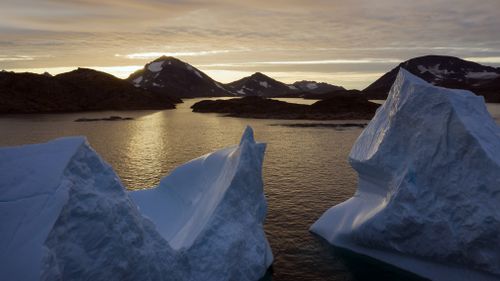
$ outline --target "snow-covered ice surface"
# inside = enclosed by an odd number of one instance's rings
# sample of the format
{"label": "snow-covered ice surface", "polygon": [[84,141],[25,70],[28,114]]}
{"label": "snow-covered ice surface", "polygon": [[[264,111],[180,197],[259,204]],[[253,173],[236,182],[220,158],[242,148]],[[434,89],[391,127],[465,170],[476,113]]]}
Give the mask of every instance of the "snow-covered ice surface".
{"label": "snow-covered ice surface", "polygon": [[401,69],[386,101],[360,136],[352,149],[349,160],[353,168],[358,172],[359,180],[357,192],[352,198],[328,210],[311,227],[311,231],[318,234],[334,245],[367,255],[433,280],[500,280],[500,162],[500,130],[486,110],[483,98],[462,90],[452,90],[433,86],[406,71]]}
{"label": "snow-covered ice surface", "polygon": [[[252,132],[248,127],[239,145],[210,154],[179,167],[155,189],[127,193],[111,167],[101,160],[82,137],[64,138],[41,144],[4,148],[0,148],[0,280],[259,280],[272,262],[272,255],[262,227],[266,212],[261,171],[265,145],[254,142]],[[140,204],[140,212],[134,200]]]}
{"label": "snow-covered ice surface", "polygon": [[175,250],[183,252],[190,264],[191,276],[193,280],[257,280],[263,276],[272,262],[273,257],[263,229],[267,206],[263,191],[262,167],[265,145],[254,141],[252,129],[247,127],[239,145],[212,153],[193,160],[177,168],[168,176],[163,179],[158,187],[152,189],[128,192],[143,214],[154,222],[159,232]]}

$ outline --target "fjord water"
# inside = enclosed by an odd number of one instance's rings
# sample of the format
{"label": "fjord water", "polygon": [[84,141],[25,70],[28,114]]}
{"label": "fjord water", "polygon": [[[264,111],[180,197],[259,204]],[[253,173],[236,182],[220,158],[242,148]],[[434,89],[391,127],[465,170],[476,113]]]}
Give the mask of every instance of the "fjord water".
{"label": "fjord water", "polygon": [[[273,280],[354,280],[354,276],[345,263],[323,242],[308,232],[309,226],[328,208],[351,197],[355,191],[357,179],[347,160],[350,149],[362,129],[357,127],[339,129],[320,127],[291,127],[282,125],[318,123],[353,123],[344,121],[306,121],[264,120],[221,117],[216,114],[192,113],[189,107],[198,99],[193,99],[179,105],[177,110],[157,111],[97,112],[86,113],[0,116],[0,146],[6,146],[40,142],[64,136],[85,135],[92,146],[117,172],[126,186],[131,189],[147,188],[158,184],[159,180],[177,166],[206,153],[231,145],[237,144],[245,126],[253,126],[257,140],[268,144],[264,165],[264,181],[268,207],[265,229],[275,257]],[[135,118],[129,121],[72,122],[79,118],[108,117],[112,115]],[[492,104],[487,106],[496,121],[500,123],[500,105]],[[309,100],[293,100],[293,102],[314,102]]]}

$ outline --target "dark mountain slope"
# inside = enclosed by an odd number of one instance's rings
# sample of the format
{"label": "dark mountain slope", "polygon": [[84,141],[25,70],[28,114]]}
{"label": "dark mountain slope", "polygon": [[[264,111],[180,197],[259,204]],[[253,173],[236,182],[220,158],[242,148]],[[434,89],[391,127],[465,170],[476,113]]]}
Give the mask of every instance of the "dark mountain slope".
{"label": "dark mountain slope", "polygon": [[105,73],[89,69],[80,68],[74,71],[54,76],[43,75],[28,73],[0,72],[0,113],[31,113],[54,112],[72,112],[98,110],[127,110],[150,109],[170,109],[175,107],[171,99],[133,87],[128,82]]}
{"label": "dark mountain slope", "polygon": [[479,95],[484,96],[487,102],[500,102],[500,69],[484,65],[454,57],[448,56],[430,55],[411,59],[402,63],[387,73],[363,90],[363,92],[369,99],[385,99],[397,75],[399,67],[403,67],[410,72],[435,85],[450,88],[469,90]]}

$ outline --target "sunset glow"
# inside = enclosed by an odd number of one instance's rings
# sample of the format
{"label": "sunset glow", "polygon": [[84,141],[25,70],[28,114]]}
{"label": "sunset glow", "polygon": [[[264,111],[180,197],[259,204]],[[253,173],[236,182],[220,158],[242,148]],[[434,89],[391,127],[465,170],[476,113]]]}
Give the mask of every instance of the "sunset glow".
{"label": "sunset glow", "polygon": [[308,79],[325,81],[351,88],[362,88],[373,82],[373,77],[391,69],[400,62],[416,56],[429,54],[452,55],[494,66],[500,66],[500,43],[498,35],[500,1],[492,0],[477,2],[461,0],[419,1],[377,1],[377,6],[371,1],[280,0],[276,1],[158,1],[154,0],[94,1],[31,0],[11,1],[0,2],[0,54],[0,69],[18,71],[49,72],[54,74],[79,67],[93,67],[123,78],[150,61],[162,55],[177,57],[210,74],[218,81],[227,82],[257,71],[288,81]]}

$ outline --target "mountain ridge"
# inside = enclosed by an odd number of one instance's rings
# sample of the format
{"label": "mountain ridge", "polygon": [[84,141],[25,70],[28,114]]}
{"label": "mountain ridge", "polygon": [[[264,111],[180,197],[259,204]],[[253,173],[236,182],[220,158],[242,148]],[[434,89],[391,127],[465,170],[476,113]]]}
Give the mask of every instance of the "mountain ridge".
{"label": "mountain ridge", "polygon": [[416,57],[402,62],[396,67],[386,73],[363,90],[362,91],[368,98],[375,99],[385,99],[390,88],[396,77],[400,67],[406,69],[411,73],[434,85],[448,88],[469,90],[484,97],[487,102],[500,102],[500,68],[484,65],[474,62],[451,56],[433,55],[425,55],[427,56]]}

